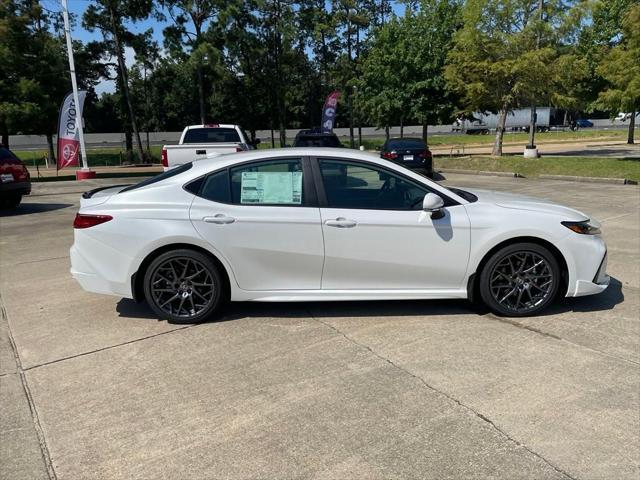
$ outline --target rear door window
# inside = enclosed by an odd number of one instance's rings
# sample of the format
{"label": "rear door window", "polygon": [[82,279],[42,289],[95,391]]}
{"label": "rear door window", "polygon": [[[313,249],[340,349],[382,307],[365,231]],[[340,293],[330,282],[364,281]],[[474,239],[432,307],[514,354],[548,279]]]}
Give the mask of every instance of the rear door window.
{"label": "rear door window", "polygon": [[191,168],[193,163],[189,162],[166,171],[148,179],[141,182],[122,189],[119,193],[123,193],[129,191],[147,186],[167,179],[180,174],[187,171]]}
{"label": "rear door window", "polygon": [[305,194],[303,183],[302,159],[282,159],[262,162],[231,168],[230,173],[231,199],[232,203],[240,205],[280,205],[299,206],[304,204]]}

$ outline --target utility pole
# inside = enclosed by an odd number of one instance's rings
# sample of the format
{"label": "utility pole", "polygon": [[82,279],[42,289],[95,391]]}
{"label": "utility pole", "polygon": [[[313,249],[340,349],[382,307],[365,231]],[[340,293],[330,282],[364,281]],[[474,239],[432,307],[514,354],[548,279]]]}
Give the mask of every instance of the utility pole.
{"label": "utility pole", "polygon": [[68,13],[68,5],[67,0],[62,0],[64,27],[72,86],[73,97],[78,113],[75,118],[79,137],[82,161],[82,170],[77,172],[77,179],[87,178],[91,178],[95,176],[95,172],[91,172],[88,167],[85,143],[84,138],[82,117],[80,114],[80,106],[75,69],[71,36],[70,31],[70,25]]}
{"label": "utility pole", "polygon": [[[528,144],[525,148],[525,157],[537,158],[539,156],[537,150],[535,143],[535,137],[537,118],[536,108],[535,99],[531,107],[531,113],[529,131],[529,140]],[[540,29],[543,18],[543,12],[544,0],[538,0],[538,10],[540,25],[539,24],[536,40],[536,49],[540,49],[541,35]]]}

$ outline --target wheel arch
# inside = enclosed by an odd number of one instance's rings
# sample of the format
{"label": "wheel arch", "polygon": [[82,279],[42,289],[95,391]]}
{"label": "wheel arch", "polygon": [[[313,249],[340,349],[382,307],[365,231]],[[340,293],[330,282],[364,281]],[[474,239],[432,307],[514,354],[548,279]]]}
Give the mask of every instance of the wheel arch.
{"label": "wheel arch", "polygon": [[157,248],[148,254],[140,264],[137,271],[131,277],[131,288],[133,299],[137,302],[141,302],[144,298],[144,287],[143,282],[147,269],[153,260],[164,253],[172,250],[183,249],[188,249],[199,252],[209,257],[216,265],[221,273],[225,283],[224,288],[225,295],[229,296],[231,291],[231,275],[223,263],[217,256],[210,251],[200,246],[188,243],[170,243]]}
{"label": "wheel arch", "polygon": [[569,283],[569,270],[567,262],[561,251],[551,242],[542,238],[533,236],[521,236],[509,238],[496,244],[485,253],[475,269],[468,278],[467,285],[467,292],[469,300],[474,301],[479,297],[479,285],[478,278],[484,267],[493,254],[499,250],[510,245],[521,243],[531,243],[539,245],[547,249],[551,252],[558,263],[561,273],[561,284],[558,290],[558,295],[565,296],[567,292]]}

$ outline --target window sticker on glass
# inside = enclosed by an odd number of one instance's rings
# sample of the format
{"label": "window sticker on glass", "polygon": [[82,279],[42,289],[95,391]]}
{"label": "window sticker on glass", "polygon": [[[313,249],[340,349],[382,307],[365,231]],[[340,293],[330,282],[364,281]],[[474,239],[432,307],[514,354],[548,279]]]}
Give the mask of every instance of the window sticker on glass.
{"label": "window sticker on glass", "polygon": [[241,204],[302,204],[302,172],[242,172],[241,183]]}

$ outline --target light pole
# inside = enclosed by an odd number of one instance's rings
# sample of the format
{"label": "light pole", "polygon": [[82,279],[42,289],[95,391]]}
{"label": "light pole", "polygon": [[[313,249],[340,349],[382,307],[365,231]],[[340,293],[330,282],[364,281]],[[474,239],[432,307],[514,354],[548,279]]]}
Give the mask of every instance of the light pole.
{"label": "light pole", "polygon": [[[537,118],[535,99],[530,109],[531,113],[529,131],[529,141],[527,146],[525,147],[524,156],[528,158],[538,158],[539,155],[535,143],[535,137]],[[540,26],[539,24],[536,39],[536,49],[539,49],[540,45],[540,30],[543,17],[543,12],[544,0],[538,0],[538,7]]]}
{"label": "light pole", "polygon": [[81,109],[79,99],[75,70],[71,36],[70,31],[70,25],[68,13],[68,5],[67,0],[62,0],[64,27],[72,86],[73,97],[78,113],[75,117],[76,126],[78,131],[82,161],[82,169],[77,171],[76,176],[78,180],[95,177],[95,172],[90,171],[87,161],[86,149],[84,139],[82,116],[80,114]]}

